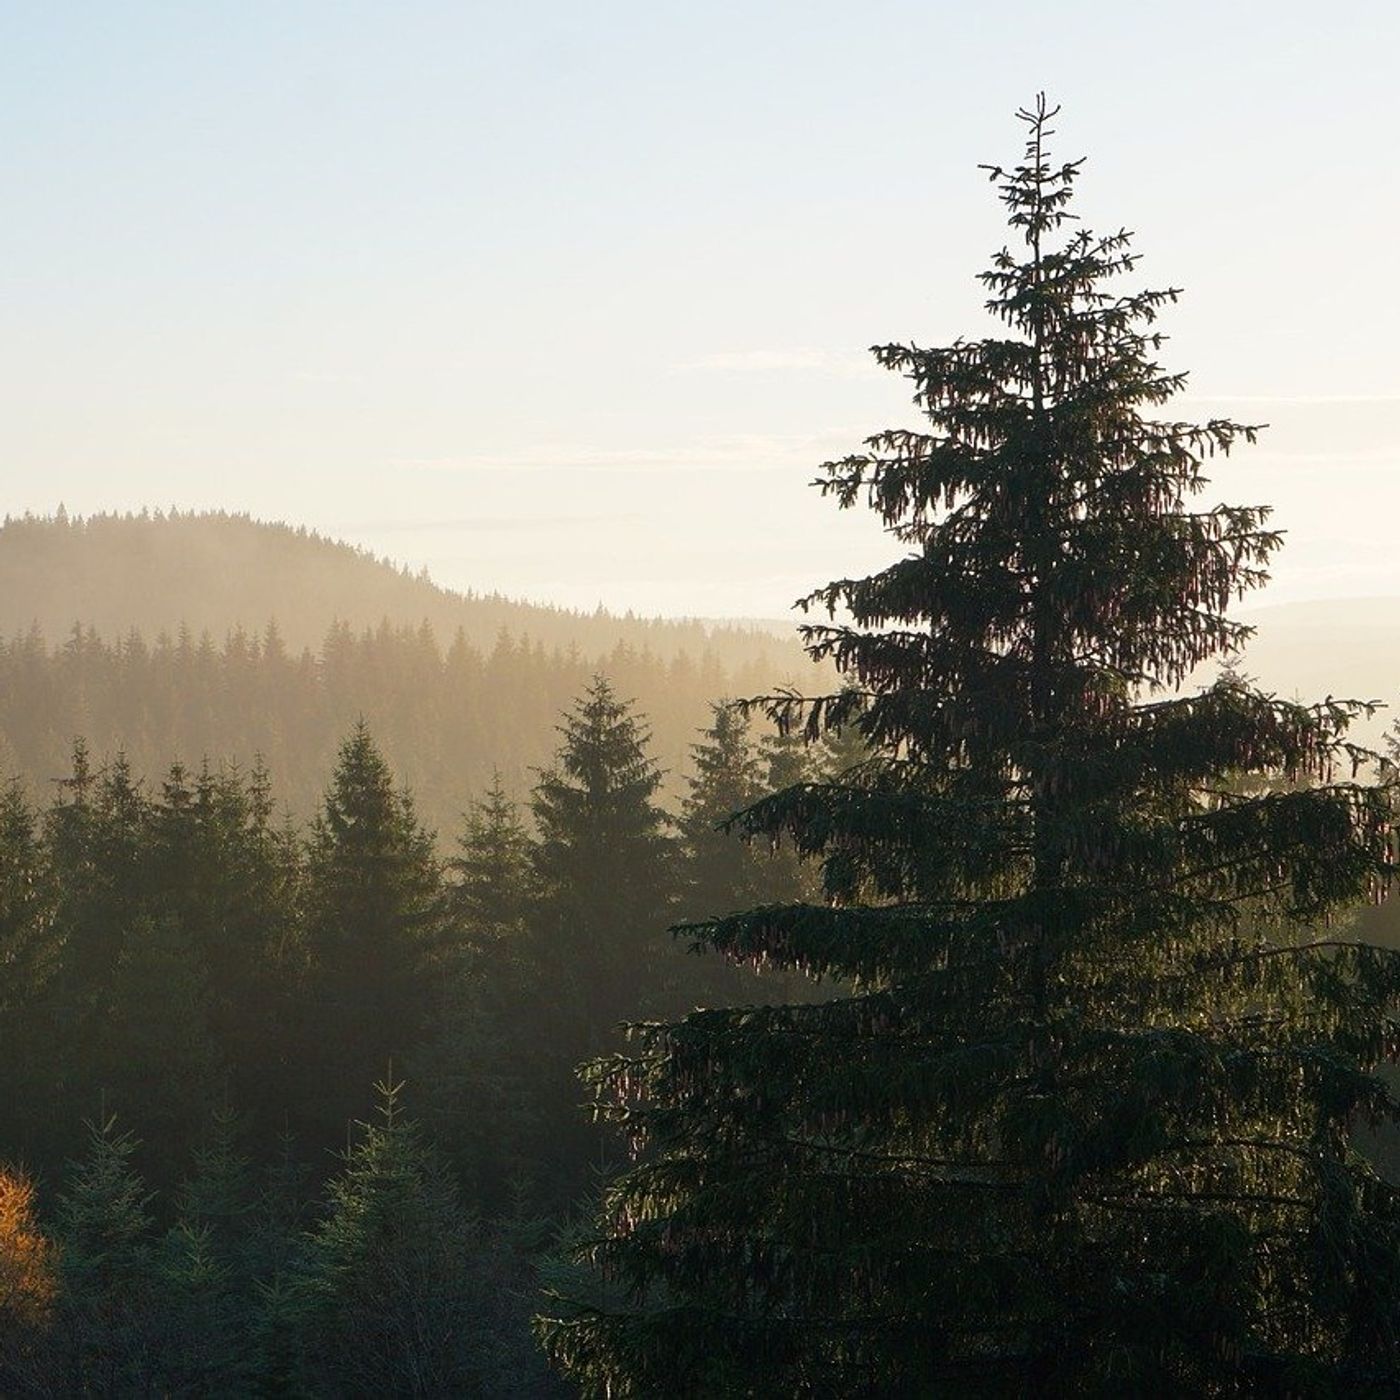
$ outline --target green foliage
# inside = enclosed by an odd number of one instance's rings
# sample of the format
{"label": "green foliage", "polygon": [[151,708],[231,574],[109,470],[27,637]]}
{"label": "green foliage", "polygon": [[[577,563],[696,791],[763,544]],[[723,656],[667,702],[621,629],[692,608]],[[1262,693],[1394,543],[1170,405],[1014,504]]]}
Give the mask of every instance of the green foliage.
{"label": "green foliage", "polygon": [[[51,1027],[47,998],[60,950],[53,923],[51,892],[35,814],[17,783],[0,791],[0,1047],[0,1102],[28,1102],[44,1081]],[[18,1140],[9,1145],[13,1151],[32,1145]]]}
{"label": "green foliage", "polygon": [[712,915],[766,901],[766,869],[759,853],[722,830],[729,818],[756,802],[764,791],[761,759],[751,740],[749,717],[731,703],[721,702],[712,707],[712,723],[700,742],[692,747],[692,774],[678,829],[688,855],[685,912],[694,916]]}
{"label": "green foliage", "polygon": [[872,577],[838,580],[810,596],[809,650],[844,673],[846,688],[811,700],[780,694],[766,707],[781,726],[816,741],[855,733],[868,757],[842,761],[746,808],[738,827],[821,860],[827,902],[770,906],[711,919],[690,932],[727,955],[852,979],[851,991],[822,1004],[711,1010],[639,1029],[631,1049],[590,1067],[601,1110],[629,1135],[641,1159],[609,1189],[589,1255],[624,1300],[563,1304],[542,1328],[553,1360],[587,1394],[1095,1395],[1392,1393],[1400,1383],[1400,1207],[1351,1142],[1358,1119],[1392,1117],[1396,1105],[1374,1068],[1394,1053],[1400,957],[1306,927],[1386,884],[1393,874],[1391,790],[1357,785],[1345,728],[1360,706],[1286,704],[1229,675],[1197,694],[1171,694],[1191,670],[1248,635],[1225,609],[1260,580],[1277,539],[1260,507],[1196,508],[1207,460],[1255,437],[1251,427],[1154,416],[1185,382],[1157,365],[1157,316],[1177,293],[1119,289],[1136,264],[1127,233],[1098,236],[1071,221],[1078,162],[1051,162],[1042,100],[1021,165],[992,169],[1015,241],[981,278],[1002,333],[939,347],[880,346],[879,363],[910,378],[926,429],[878,432],[861,452],[826,466],[821,488],[844,509],[867,503],[907,553]]}
{"label": "green foliage", "polygon": [[151,1220],[147,1211],[150,1197],[130,1161],[138,1143],[128,1131],[117,1132],[115,1115],[88,1124],[88,1155],[72,1167],[69,1183],[60,1198],[58,1218],[65,1280],[75,1291],[86,1293],[94,1300],[120,1303],[122,1293],[140,1281],[149,1261]]}
{"label": "green foliage", "polygon": [[158,1378],[163,1393],[235,1397],[247,1395],[253,1360],[247,1348],[244,1303],[238,1292],[241,1280],[220,1256],[220,1249],[208,1227],[196,1227],[183,1220],[167,1234],[157,1258],[156,1354],[149,1366],[150,1379]]}
{"label": "green foliage", "polygon": [[329,1393],[371,1396],[469,1394],[474,1388],[477,1320],[481,1304],[469,1268],[475,1243],[476,1225],[464,1212],[451,1183],[398,1105],[402,1085],[387,1079],[377,1084],[379,1121],[362,1124],[359,1138],[345,1155],[342,1171],[329,1183],[329,1213],[312,1235],[304,1280],[308,1346]]}
{"label": "green foliage", "polygon": [[[800,741],[794,750],[778,735],[765,735],[766,745],[754,744],[751,719],[741,706],[724,701],[713,706],[713,723],[692,750],[692,775],[678,825],[685,875],[680,907],[684,920],[698,920],[757,905],[791,902],[811,893],[811,873],[803,869],[791,844],[765,839],[743,840],[734,828],[740,813],[757,803],[769,789],[764,777],[775,769],[800,777],[808,772],[808,757]],[[801,995],[800,979],[758,979],[752,970],[718,958],[702,945],[696,950],[703,954],[685,980],[701,1005],[720,1005]],[[685,941],[688,924],[682,924],[675,932]]]}
{"label": "green foliage", "polygon": [[537,1175],[532,1145],[548,1133],[534,1091],[551,1050],[537,1038],[522,1039],[519,1028],[535,1021],[546,968],[535,916],[538,898],[532,843],[519,814],[497,777],[482,799],[468,810],[445,894],[446,950],[433,990],[432,1017],[422,1045],[408,1062],[420,1088],[421,1115],[437,1146],[480,1199],[500,1206],[512,1185]]}
{"label": "green foliage", "polygon": [[[173,918],[138,916],[131,922],[109,981],[110,1009],[93,1031],[83,1071],[88,1080],[122,1106],[142,1106],[143,1126],[183,1156],[195,1140],[208,1103],[215,1097],[220,1078],[220,1045],[210,1034],[208,972],[184,929]],[[150,1175],[162,1185],[170,1185],[170,1164],[150,1163]]]}
{"label": "green foliage", "polygon": [[[39,846],[21,841],[17,824],[2,860],[33,893],[25,945],[31,982],[23,997],[24,1045],[48,1047],[27,1078],[38,1101],[26,1116],[32,1133],[25,1145],[51,1160],[72,1150],[73,1103],[90,1105],[104,1092],[122,1107],[144,1104],[148,1130],[168,1149],[145,1165],[160,1186],[174,1185],[170,1169],[194,1145],[206,1108],[222,1083],[253,1109],[264,1108],[263,1093],[286,1099],[285,1074],[269,1074],[268,1053],[290,987],[288,951],[296,918],[298,851],[271,828],[266,774],[203,770],[194,781],[180,765],[172,769],[156,798],[148,794],[123,759],[95,772],[80,741],[58,800],[44,816]],[[55,1082],[64,1085],[70,1102],[57,1105],[46,1092]]]}
{"label": "green foliage", "polygon": [[247,1395],[257,1369],[256,1356],[248,1347],[248,1336],[259,1308],[258,1285],[266,1260],[256,1228],[257,1191],[252,1165],[239,1146],[241,1126],[233,1110],[222,1106],[211,1115],[203,1140],[193,1153],[193,1170],[175,1193],[176,1221],[166,1233],[157,1257],[161,1295],[160,1375],[171,1393],[201,1393],[234,1396]]}
{"label": "green foliage", "polygon": [[242,1130],[237,1114],[225,1105],[212,1112],[205,1137],[193,1154],[193,1171],[180,1186],[175,1202],[184,1230],[203,1234],[215,1256],[232,1263],[248,1248],[249,1232],[258,1206],[253,1165],[241,1149],[239,1140]]}
{"label": "green foliage", "polygon": [[559,727],[560,743],[554,765],[541,772],[530,805],[539,835],[534,858],[541,890],[541,935],[548,942],[560,993],[570,996],[575,1023],[570,1040],[581,1050],[601,1045],[624,1018],[661,1002],[674,976],[667,948],[656,932],[667,923],[674,896],[675,874],[666,816],[657,802],[662,776],[648,749],[649,731],[629,704],[617,698],[608,680],[597,675]]}
{"label": "green foliage", "polygon": [[131,1163],[137,1144],[131,1133],[117,1130],[114,1115],[89,1123],[86,1156],[71,1166],[68,1183],[58,1202],[57,1237],[60,1253],[60,1296],[53,1332],[57,1345],[52,1369],[65,1378],[59,1393],[127,1394],[153,1369],[158,1283],[149,1193]]}
{"label": "green foliage", "polygon": [[[0,807],[0,1029],[6,1102],[0,1149],[54,1174],[82,1108],[103,1100],[140,1125],[144,1147],[108,1124],[89,1147],[54,1233],[64,1250],[41,1307],[0,1349],[0,1390],[33,1393],[293,1395],[371,1393],[400,1356],[419,1387],[543,1396],[563,1393],[528,1334],[541,1260],[549,1270],[557,1224],[606,1144],[580,1114],[573,1062],[609,1025],[586,1019],[580,985],[617,1019],[668,1005],[715,1001],[714,970],[757,995],[759,982],[676,950],[664,930],[676,888],[718,887],[729,875],[672,835],[643,724],[596,684],[567,717],[556,768],[540,785],[553,856],[545,857],[499,778],[467,812],[455,858],[443,863],[364,724],[348,736],[310,835],[276,824],[267,771],[177,765],[148,787],[124,760],[98,768],[80,742],[53,804],[40,816],[12,786]],[[360,1095],[355,1082],[377,1039],[412,1068],[425,1132],[376,1123],[328,1185],[319,1164],[344,1140]],[[749,739],[743,790],[726,788],[722,763],[698,780],[715,818],[755,792]],[[347,1321],[384,1308],[389,1332]],[[78,638],[68,659],[91,654]]]}
{"label": "green foliage", "polygon": [[285,1005],[297,913],[299,862],[295,843],[273,828],[270,777],[259,762],[246,776],[236,768],[214,773],[206,762],[193,782],[179,763],[172,768],[150,812],[147,865],[144,881],[148,899],[182,930],[184,942],[205,978],[208,1033],[230,1078],[230,1094],[241,1104],[262,1108],[261,1057]]}
{"label": "green foliage", "polygon": [[395,790],[392,775],[362,720],[341,747],[338,764],[310,839],[306,872],[306,940],[312,1008],[302,1058],[311,1080],[302,1102],[316,1105],[315,1121],[322,1139],[350,1118],[360,1085],[371,1081],[375,1067],[407,1052],[422,1036],[434,963],[441,950],[439,876],[432,836],[418,823],[409,794]]}
{"label": "green foliage", "polygon": [[458,855],[448,863],[453,879],[449,897],[449,917],[466,942],[483,956],[498,952],[519,955],[536,895],[535,873],[532,863],[532,844],[515,803],[507,796],[498,771],[482,800],[470,807],[458,843]]}
{"label": "green foliage", "polygon": [[0,791],[0,1016],[13,1015],[40,998],[52,967],[54,953],[49,925],[51,916],[45,891],[43,853],[38,837],[37,818],[19,783],[11,783]]}

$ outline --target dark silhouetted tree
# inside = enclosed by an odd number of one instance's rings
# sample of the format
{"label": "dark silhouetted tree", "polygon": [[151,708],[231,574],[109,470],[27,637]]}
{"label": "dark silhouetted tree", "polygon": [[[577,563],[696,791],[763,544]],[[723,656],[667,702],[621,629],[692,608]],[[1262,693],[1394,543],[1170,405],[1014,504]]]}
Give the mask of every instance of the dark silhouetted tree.
{"label": "dark silhouetted tree", "polygon": [[33,1145],[25,1140],[35,1116],[31,1108],[52,1089],[50,1066],[54,1039],[53,1008],[47,994],[60,953],[53,924],[49,874],[35,814],[17,783],[0,790],[0,1046],[0,1099],[12,1105],[29,1104],[31,1111],[13,1115],[14,1136],[5,1147],[15,1153]]}
{"label": "dark silhouetted tree", "polygon": [[448,951],[434,989],[432,1024],[423,1048],[408,1063],[419,1089],[422,1120],[437,1148],[471,1186],[475,1198],[500,1204],[510,1183],[529,1173],[533,1144],[549,1133],[532,1090],[543,1064],[553,1064],[558,1053],[538,1031],[547,1016],[540,1007],[543,969],[536,919],[536,879],[531,839],[497,775],[483,798],[468,809],[456,856],[448,862],[450,880],[445,897]]}
{"label": "dark silhouetted tree", "polygon": [[307,1026],[316,1032],[305,1048],[305,1065],[311,1072],[305,1100],[322,1142],[342,1134],[364,1085],[394,1056],[402,1057],[418,1043],[424,1028],[434,961],[440,950],[440,881],[431,835],[418,824],[409,795],[395,790],[391,772],[362,721],[341,746],[336,770],[311,838],[306,871],[307,947],[314,1009]]}
{"label": "dark silhouetted tree", "polygon": [[536,902],[536,884],[532,858],[532,843],[516,804],[508,797],[498,772],[483,798],[467,812],[456,855],[448,864],[451,880],[448,896],[448,913],[458,938],[480,953],[518,950],[526,935],[526,924]]}
{"label": "dark silhouetted tree", "polygon": [[674,864],[667,819],[656,800],[662,776],[648,749],[649,730],[628,704],[617,698],[608,680],[596,676],[558,727],[561,738],[554,765],[540,773],[531,805],[539,836],[534,855],[542,897],[541,936],[550,965],[549,978],[567,997],[577,1021],[573,1041],[582,1048],[602,1045],[622,1020],[641,1014],[673,995],[674,969],[663,934],[673,896]]}
{"label": "dark silhouetted tree", "polygon": [[[772,767],[805,773],[805,746],[790,750],[786,741],[775,738],[764,748],[753,742],[751,717],[740,707],[726,701],[712,706],[712,723],[692,750],[692,773],[678,823],[683,865],[680,917],[693,921],[759,905],[792,901],[808,893],[810,882],[791,843],[778,843],[766,837],[746,841],[734,828],[734,818],[771,790],[764,778]],[[702,948],[700,958],[691,957],[683,972],[685,989],[695,1004],[708,1006],[787,999],[806,990],[795,985],[806,979],[756,977],[753,972]]]}
{"label": "dark silhouetted tree", "polygon": [[[644,1154],[609,1192],[593,1257],[629,1297],[626,1306],[567,1309],[543,1327],[553,1357],[588,1395],[1110,1395],[1394,1393],[1400,1386],[1400,1218],[1395,1195],[1353,1150],[1352,1124],[1395,1108],[1373,1069],[1394,1047],[1400,958],[1308,926],[1387,881],[1392,871],[1390,791],[1356,785],[1345,730],[1357,706],[1285,704],[1228,676],[1196,693],[1172,693],[1193,669],[1248,635],[1225,609],[1259,581],[1277,541],[1261,508],[1196,507],[1208,458],[1255,434],[1225,420],[1196,425],[1156,415],[1184,381],[1156,365],[1158,312],[1177,294],[1119,289],[1136,264],[1126,232],[1099,237],[1070,221],[1077,164],[1051,162],[1042,101],[1020,166],[993,170],[1015,239],[982,277],[1000,333],[935,349],[889,344],[876,357],[911,380],[926,426],[883,432],[826,471],[822,487],[844,508],[867,502],[907,552],[873,577],[835,581],[808,600],[832,619],[807,630],[812,653],[835,659],[851,687],[826,699],[775,701],[776,717],[813,735],[854,726],[872,755],[852,769],[760,800],[742,822],[751,834],[785,834],[823,861],[827,900],[715,919],[694,932],[721,952],[854,978],[852,994],[815,1005],[705,1012],[643,1031],[631,1052],[594,1067],[600,1098]],[[1247,775],[1289,775],[1289,787],[1249,793]]]}
{"label": "dark silhouetted tree", "polygon": [[148,901],[179,929],[182,942],[202,972],[207,988],[207,1036],[228,1079],[230,1098],[247,1109],[280,1115],[286,1074],[270,1052],[278,1037],[278,1019],[286,1019],[288,994],[295,982],[284,957],[294,940],[298,851],[274,826],[269,774],[259,763],[246,778],[236,768],[216,773],[206,764],[194,778],[178,763],[171,769],[152,808],[147,863]]}
{"label": "dark silhouetted tree", "polygon": [[752,740],[750,718],[731,703],[719,702],[712,707],[712,723],[692,749],[692,771],[678,826],[685,859],[685,874],[682,915],[698,918],[769,902],[761,853],[722,828],[729,818],[756,802],[764,792],[762,764]]}

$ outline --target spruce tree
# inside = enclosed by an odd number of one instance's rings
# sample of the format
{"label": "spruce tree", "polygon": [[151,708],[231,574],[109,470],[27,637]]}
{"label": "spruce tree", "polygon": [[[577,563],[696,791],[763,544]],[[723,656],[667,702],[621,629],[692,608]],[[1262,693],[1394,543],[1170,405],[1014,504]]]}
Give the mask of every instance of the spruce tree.
{"label": "spruce tree", "polygon": [[[123,754],[99,771],[93,770],[85,744],[74,743],[71,774],[59,783],[60,800],[45,814],[44,841],[53,906],[54,945],[57,951],[53,982],[54,1036],[50,1059],[51,1093],[60,1086],[69,1098],[52,1116],[44,1136],[53,1135],[44,1155],[50,1165],[74,1153],[74,1104],[90,1111],[126,1065],[120,1046],[130,1036],[148,1043],[155,1038],[162,1007],[147,991],[132,995],[132,968],[151,952],[161,961],[173,949],[149,947],[145,938],[150,932],[148,847],[150,804]],[[48,1109],[43,1099],[30,1111]]]}
{"label": "spruce tree", "polygon": [[0,1047],[0,1101],[13,1105],[4,1151],[30,1149],[39,1109],[51,1080],[52,1006],[47,996],[61,950],[53,925],[50,883],[35,815],[17,782],[0,789]]}
{"label": "spruce tree", "polygon": [[35,814],[17,781],[0,788],[0,1020],[26,1008],[38,998],[50,972],[55,953],[52,942],[44,865]]}
{"label": "spruce tree", "polygon": [[236,1114],[226,1106],[213,1111],[203,1140],[193,1154],[193,1171],[180,1185],[174,1199],[178,1214],[157,1255],[161,1294],[161,1382],[169,1394],[249,1395],[252,1377],[247,1336],[261,1313],[258,1268],[265,1262],[256,1231],[256,1184],[251,1164],[240,1148],[241,1125]]}
{"label": "spruce tree", "polygon": [[310,989],[315,1005],[306,1023],[314,1038],[305,1046],[306,1100],[321,1143],[340,1141],[364,1085],[394,1055],[402,1056],[418,1042],[424,1028],[434,959],[439,949],[440,880],[431,834],[419,825],[410,796],[394,788],[392,773],[362,721],[341,746],[336,769],[311,837],[306,876],[307,937]]}
{"label": "spruce tree", "polygon": [[211,1113],[205,1135],[193,1155],[193,1171],[180,1185],[176,1196],[180,1222],[191,1231],[206,1232],[216,1255],[225,1263],[236,1264],[249,1249],[252,1222],[258,1205],[252,1165],[240,1146],[242,1126],[234,1109],[222,1105]]}
{"label": "spruce tree", "polygon": [[[789,788],[750,807],[741,824],[755,835],[785,835],[823,861],[827,901],[718,918],[689,933],[731,956],[854,979],[850,994],[816,1005],[709,1011],[641,1030],[631,1051],[593,1066],[601,1106],[631,1134],[641,1160],[610,1189],[592,1257],[629,1296],[626,1306],[565,1309],[542,1326],[551,1356],[590,1395],[894,1395],[1393,1394],[1400,1385],[1400,1210],[1350,1140],[1358,1118],[1390,1116],[1396,1106],[1373,1070],[1393,1050],[1400,959],[1317,926],[1330,912],[1381,888],[1392,873],[1390,792],[1357,784],[1345,732],[1356,705],[1284,703],[1232,677],[1183,693],[1186,676],[1248,635],[1226,608],[1259,582],[1278,539],[1261,508],[1198,505],[1208,459],[1255,435],[1230,421],[1184,422],[1159,413],[1185,380],[1159,367],[1157,317],[1177,292],[1121,290],[1137,263],[1126,231],[1099,237],[1075,224],[1069,205],[1081,163],[1051,161],[1044,99],[1031,110],[1023,162],[992,170],[1014,239],[982,276],[996,333],[935,348],[884,345],[878,362],[910,378],[925,426],[883,432],[825,470],[821,488],[845,509],[866,501],[907,552],[873,577],[837,580],[807,600],[831,619],[805,629],[812,655],[834,660],[850,685],[836,696],[774,701],[776,717],[813,735],[854,725],[871,756],[841,776]],[[1291,781],[1260,791],[1240,780],[1281,774]]]}
{"label": "spruce tree", "polygon": [[761,760],[752,743],[750,716],[728,701],[713,704],[711,723],[691,750],[693,769],[678,825],[686,866],[682,911],[688,918],[713,915],[767,901],[761,852],[722,829],[730,817],[753,804],[763,793]]}
{"label": "spruce tree", "polygon": [[56,1366],[66,1377],[61,1393],[106,1395],[139,1393],[152,1371],[159,1299],[149,1209],[151,1198],[131,1161],[138,1145],[131,1133],[117,1130],[115,1118],[110,1115],[88,1124],[88,1149],[83,1159],[71,1165],[67,1184],[58,1201],[57,1238],[59,1249],[59,1311],[55,1324]]}
{"label": "spruce tree", "polygon": [[55,877],[56,923],[64,945],[61,972],[63,997],[79,1039],[112,1011],[110,991],[112,974],[121,957],[128,931],[140,912],[144,890],[143,856],[148,816],[147,803],[124,757],[119,755],[107,769],[95,773],[85,744],[80,739],[73,746],[71,773],[59,783],[60,800],[47,812],[45,836]]}
{"label": "spruce tree", "polygon": [[520,944],[536,898],[531,841],[515,803],[507,796],[498,771],[482,799],[471,806],[458,839],[458,853],[449,863],[451,878],[447,902],[449,914],[455,933],[477,952],[498,949],[504,943]]}
{"label": "spruce tree", "polygon": [[312,1234],[304,1283],[306,1344],[322,1375],[316,1393],[372,1396],[392,1394],[412,1397],[473,1393],[474,1318],[480,1306],[468,1271],[475,1223],[462,1207],[456,1190],[400,1104],[403,1085],[386,1078],[376,1084],[378,1121],[359,1124],[359,1137],[344,1154],[342,1171],[329,1183],[329,1213]]}
{"label": "spruce tree", "polygon": [[559,726],[561,740],[554,765],[540,773],[531,804],[538,832],[535,859],[541,891],[541,937],[549,946],[553,975],[569,995],[576,1022],[572,1035],[580,1050],[599,1047],[621,1021],[663,1001],[675,976],[664,940],[656,936],[671,907],[674,870],[667,818],[656,801],[663,776],[649,752],[649,728],[602,676],[596,676]]}
{"label": "spruce tree", "polygon": [[181,1220],[167,1233],[156,1256],[157,1306],[155,1321],[157,1355],[144,1382],[157,1393],[175,1395],[197,1394],[232,1399],[248,1395],[253,1374],[247,1334],[253,1317],[240,1293],[243,1281],[222,1255],[211,1230]]}
{"label": "spruce tree", "polygon": [[[745,840],[733,827],[733,819],[765,793],[765,753],[753,742],[751,716],[743,707],[727,701],[712,705],[712,723],[692,749],[693,767],[678,824],[683,865],[680,913],[685,920],[706,918],[757,905],[797,900],[809,892],[810,883],[790,844],[763,839]],[[683,985],[692,1005],[714,1006],[742,1002],[784,1000],[811,989],[799,974],[776,980],[715,956],[711,949],[701,948],[704,957],[690,959],[682,969]],[[780,764],[797,759],[781,742],[772,746],[769,757]]]}
{"label": "spruce tree", "polygon": [[480,1199],[503,1200],[506,1185],[524,1167],[522,1145],[539,1130],[538,1113],[530,1089],[539,1076],[543,1050],[538,1023],[542,968],[535,913],[536,882],[531,841],[516,804],[507,797],[498,773],[484,796],[468,809],[456,856],[447,864],[452,877],[445,896],[448,954],[433,993],[432,1022],[423,1047],[408,1063],[418,1085],[422,1119],[438,1148]]}
{"label": "spruce tree", "polygon": [[279,959],[291,936],[293,923],[294,858],[273,828],[268,774],[258,764],[246,781],[236,767],[214,772],[206,762],[193,783],[180,765],[172,766],[153,811],[148,859],[151,902],[174,918],[192,955],[205,974],[208,993],[208,1036],[229,1079],[229,1093],[240,1106],[279,1113],[284,1105],[275,1098],[285,1079],[273,1055],[279,1011],[283,1011],[287,989]]}

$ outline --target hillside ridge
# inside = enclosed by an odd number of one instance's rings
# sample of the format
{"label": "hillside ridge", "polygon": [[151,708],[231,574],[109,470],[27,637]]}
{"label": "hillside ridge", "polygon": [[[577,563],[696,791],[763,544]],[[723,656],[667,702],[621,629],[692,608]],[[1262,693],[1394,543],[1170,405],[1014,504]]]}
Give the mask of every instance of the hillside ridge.
{"label": "hillside ridge", "polygon": [[53,515],[6,516],[0,527],[0,636],[13,637],[36,627],[49,640],[62,639],[77,623],[113,641],[134,630],[150,639],[186,628],[222,640],[237,629],[258,634],[272,621],[291,650],[318,649],[331,625],[341,622],[357,632],[384,624],[417,626],[426,621],[445,644],[460,631],[473,646],[489,647],[502,632],[597,657],[622,642],[666,657],[714,649],[730,664],[746,664],[782,652],[798,655],[794,630],[784,637],[775,623],[680,619],[579,611],[490,592],[455,591],[374,552],[302,525],[260,520],[246,512],[166,510],[72,516],[61,508]]}

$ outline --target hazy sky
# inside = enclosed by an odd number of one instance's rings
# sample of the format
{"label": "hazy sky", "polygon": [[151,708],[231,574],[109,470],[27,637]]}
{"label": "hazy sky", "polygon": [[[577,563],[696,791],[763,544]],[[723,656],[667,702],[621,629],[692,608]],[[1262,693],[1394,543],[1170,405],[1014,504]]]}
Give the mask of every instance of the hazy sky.
{"label": "hazy sky", "polygon": [[806,489],[817,462],[910,415],[903,381],[869,369],[864,346],[893,338],[937,342],[984,329],[974,274],[1002,239],[998,207],[976,163],[1015,158],[1021,137],[1010,113],[1042,86],[1065,104],[1058,154],[1088,154],[1080,208],[1092,224],[1138,229],[1145,281],[1185,285],[1167,361],[1193,370],[1193,410],[1271,422],[1265,444],[1215,473],[1221,497],[1273,501],[1289,534],[1271,599],[1400,593],[1400,290],[1394,69],[1400,26],[1393,4],[1195,3],[714,3],[565,3],[8,0],[0,4],[0,511],[222,506],[313,525],[431,570],[440,581],[585,606],[706,614],[774,615],[815,582],[885,560],[892,546]]}

